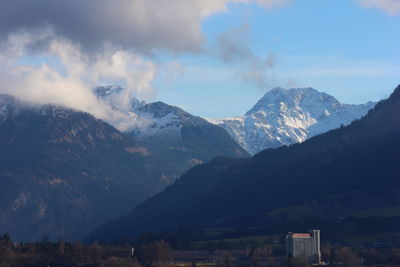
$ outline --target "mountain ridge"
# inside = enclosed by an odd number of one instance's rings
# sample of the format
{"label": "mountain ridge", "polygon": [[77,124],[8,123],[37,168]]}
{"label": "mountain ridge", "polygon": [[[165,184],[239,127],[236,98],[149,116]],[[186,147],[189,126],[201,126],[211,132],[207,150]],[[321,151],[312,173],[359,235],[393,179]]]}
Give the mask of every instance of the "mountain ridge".
{"label": "mountain ridge", "polygon": [[255,154],[265,149],[302,142],[311,137],[348,124],[366,114],[375,104],[374,102],[358,105],[346,104],[342,104],[332,96],[314,89],[310,87],[306,88],[296,88],[286,89],[278,87],[269,91],[247,112],[242,116],[223,119],[208,119],[209,121],[226,129],[231,136],[245,149],[251,154]]}

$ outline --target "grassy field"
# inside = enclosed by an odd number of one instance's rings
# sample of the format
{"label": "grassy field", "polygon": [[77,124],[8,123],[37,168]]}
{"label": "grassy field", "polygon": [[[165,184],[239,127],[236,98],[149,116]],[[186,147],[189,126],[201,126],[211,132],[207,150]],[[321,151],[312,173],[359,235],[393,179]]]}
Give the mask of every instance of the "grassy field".
{"label": "grassy field", "polygon": [[370,244],[382,242],[385,242],[394,240],[399,239],[398,233],[382,233],[378,234],[374,234],[368,235],[356,236],[346,237],[338,239],[338,242],[351,245]]}
{"label": "grassy field", "polygon": [[222,247],[232,249],[244,249],[250,247],[258,247],[268,245],[279,250],[285,243],[284,239],[283,241],[284,236],[280,235],[258,235],[256,236],[251,236],[236,238],[218,239],[214,240],[202,241],[195,242],[194,247],[196,249],[208,249],[211,247],[217,247],[215,248]]}
{"label": "grassy field", "polygon": [[369,217],[373,216],[386,217],[400,216],[400,207],[396,206],[390,206],[386,207],[382,207],[378,208],[370,209],[359,210],[349,215],[352,215],[358,217]]}

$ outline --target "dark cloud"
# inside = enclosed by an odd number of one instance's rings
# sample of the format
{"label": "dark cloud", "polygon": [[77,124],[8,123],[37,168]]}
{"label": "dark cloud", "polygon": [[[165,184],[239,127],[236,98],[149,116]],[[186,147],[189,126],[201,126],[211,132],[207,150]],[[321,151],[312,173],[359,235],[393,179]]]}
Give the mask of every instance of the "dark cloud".
{"label": "dark cloud", "polygon": [[30,32],[45,28],[50,28],[57,34],[78,43],[86,50],[96,49],[103,46],[107,43],[127,49],[147,50],[155,48],[160,48],[175,51],[192,51],[198,49],[202,42],[201,26],[202,14],[201,6],[196,1],[180,0],[95,0],[2,0],[0,11],[0,38],[4,39],[17,31],[25,30]]}
{"label": "dark cloud", "polygon": [[105,44],[116,46],[123,49],[135,49],[139,51],[148,51],[154,49],[163,49],[173,51],[195,51],[200,49],[203,39],[201,28],[202,21],[209,16],[227,9],[227,3],[255,3],[267,7],[281,6],[290,3],[292,0],[1,0],[0,11],[0,39],[5,39],[11,34],[21,30],[32,31],[49,28],[59,35],[81,45],[84,50],[89,51],[103,48]]}

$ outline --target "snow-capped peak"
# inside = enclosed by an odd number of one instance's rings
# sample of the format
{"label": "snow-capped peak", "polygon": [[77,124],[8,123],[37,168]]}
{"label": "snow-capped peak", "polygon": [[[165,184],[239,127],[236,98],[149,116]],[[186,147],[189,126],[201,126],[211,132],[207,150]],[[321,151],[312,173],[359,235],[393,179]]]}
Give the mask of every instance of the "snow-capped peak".
{"label": "snow-capped peak", "polygon": [[131,95],[127,92],[122,87],[118,86],[97,86],[93,91],[96,96],[100,99],[107,102],[114,110],[128,109],[131,113],[131,109],[135,110],[145,105],[147,103],[138,99]]}
{"label": "snow-capped peak", "polygon": [[254,154],[262,150],[283,145],[287,145],[298,142],[302,142],[311,137],[341,126],[349,124],[354,120],[359,118],[366,114],[366,112],[376,104],[372,102],[362,105],[354,105],[342,104],[332,96],[316,90],[312,88],[298,88],[286,89],[278,87],[266,93],[244,116],[222,119],[209,119],[210,122],[221,126],[226,129],[233,138],[245,149],[250,153]]}
{"label": "snow-capped peak", "polygon": [[[257,102],[255,106],[246,113],[246,115],[252,114],[258,111],[263,110],[267,111],[271,110],[271,106],[282,106],[282,102],[286,106],[290,108],[299,108],[297,107],[306,108],[310,111],[321,112],[321,106],[325,106],[335,110],[339,109],[341,107],[341,103],[333,97],[325,93],[316,90],[312,88],[298,88],[286,89],[278,87],[273,89],[268,92]],[[316,108],[312,111],[312,107]]]}
{"label": "snow-capped peak", "polygon": [[95,95],[100,99],[107,102],[111,108],[123,114],[127,114],[127,121],[123,121],[124,125],[129,125],[129,127],[125,127],[121,130],[134,134],[139,141],[139,139],[158,135],[169,135],[172,133],[179,133],[182,126],[189,123],[193,124],[204,123],[205,121],[188,113],[177,107],[160,102],[148,103],[139,100],[131,95],[121,87],[117,86],[101,86],[94,89]]}

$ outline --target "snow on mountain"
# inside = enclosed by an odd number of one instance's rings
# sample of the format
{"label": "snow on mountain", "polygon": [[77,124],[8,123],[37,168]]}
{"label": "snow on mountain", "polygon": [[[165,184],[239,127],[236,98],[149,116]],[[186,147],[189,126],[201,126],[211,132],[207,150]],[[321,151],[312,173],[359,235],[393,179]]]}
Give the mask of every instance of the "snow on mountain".
{"label": "snow on mountain", "polygon": [[[129,114],[129,119],[136,123],[130,123],[132,126],[125,131],[132,133],[136,138],[138,140],[155,136],[172,135],[179,134],[183,125],[196,125],[209,124],[206,120],[192,115],[177,107],[160,102],[148,103],[139,100],[132,96],[124,94],[124,90],[120,87],[116,86],[102,86],[96,88],[94,91],[97,96],[110,104],[112,108],[120,112],[125,112]],[[122,97],[124,100],[128,99],[128,107],[123,107],[120,105]]]}
{"label": "snow on mountain", "polygon": [[94,91],[97,96],[102,97],[110,96],[110,95],[119,93],[120,92],[124,89],[123,88],[119,86],[100,86],[96,88],[95,89]]}
{"label": "snow on mountain", "polygon": [[[123,88],[116,86],[100,86],[93,91],[99,98],[107,102],[111,108],[127,115],[124,119],[129,126],[125,131],[133,134],[137,140],[148,139],[156,136],[169,138],[179,136],[184,126],[203,126],[210,122],[224,128],[237,143],[251,154],[255,153],[268,148],[302,142],[311,137],[341,126],[350,124],[354,120],[363,116],[376,104],[372,102],[360,105],[343,104],[331,96],[311,88],[299,88],[291,89],[275,88],[264,95],[245,115],[231,118],[211,119],[206,120],[192,115],[177,107],[166,104],[162,102],[146,103],[126,94]],[[1,96],[0,101],[0,122],[4,121],[9,115],[9,109],[17,99],[9,96]],[[57,112],[53,112],[58,116],[64,116],[63,109],[57,106]],[[46,112],[45,108],[40,112]]]}
{"label": "snow on mountain", "polygon": [[302,142],[311,137],[348,124],[366,114],[376,103],[371,102],[359,105],[342,104],[332,96],[316,90],[312,88],[300,88],[286,89],[278,87],[266,93],[245,115],[231,118],[213,119],[208,119],[208,121],[222,127],[246,150],[251,154],[255,154],[265,149]]}
{"label": "snow on mountain", "polygon": [[67,119],[74,110],[61,106],[46,104],[48,105],[36,105],[29,102],[26,102],[16,98],[16,97],[9,95],[0,95],[0,123],[4,121],[8,118],[12,118],[18,115],[23,112],[34,112],[41,116],[46,116],[50,115],[54,118]]}
{"label": "snow on mountain", "polygon": [[[170,133],[178,133],[184,122],[190,121],[195,122],[200,120],[209,123],[203,119],[193,116],[177,107],[171,106],[161,102],[147,103],[132,96],[123,88],[118,86],[99,86],[92,91],[95,95],[113,110],[125,116],[117,117],[117,121],[109,120],[106,121],[122,131],[134,134],[137,139],[159,135],[164,135]],[[27,102],[22,101],[10,95],[0,95],[0,123],[6,120],[9,116],[24,109],[29,110],[30,112],[34,111],[41,115],[46,116],[47,113],[61,118],[66,117],[71,110],[60,106],[50,105],[37,105]]]}

